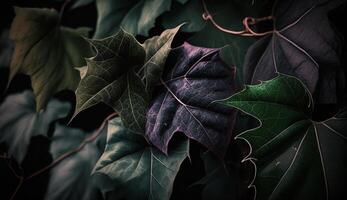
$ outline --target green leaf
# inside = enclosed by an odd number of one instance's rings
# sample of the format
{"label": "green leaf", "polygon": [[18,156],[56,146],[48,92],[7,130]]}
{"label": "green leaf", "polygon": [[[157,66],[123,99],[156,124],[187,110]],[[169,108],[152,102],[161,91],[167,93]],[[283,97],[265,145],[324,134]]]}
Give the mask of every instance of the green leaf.
{"label": "green leaf", "polygon": [[71,107],[69,103],[65,103],[55,100],[51,100],[46,107],[45,111],[41,110],[37,114],[35,107],[35,101],[33,93],[30,91],[25,91],[25,92],[8,96],[0,107],[0,142],[5,142],[8,146],[9,153],[20,163],[22,162],[26,154],[31,138],[38,135],[47,136],[47,134],[50,123],[60,118],[66,117]]}
{"label": "green leaf", "polygon": [[210,152],[206,152],[201,155],[204,164],[206,176],[201,179],[197,182],[191,186],[198,185],[204,185],[204,188],[202,192],[202,200],[216,199],[220,200],[229,199],[227,200],[237,199],[238,191],[238,177],[235,173],[235,169],[230,168],[228,164],[222,160],[219,159]]}
{"label": "green leaf", "polygon": [[98,13],[98,18],[94,38],[101,38],[110,36],[114,34],[121,28],[134,35],[142,35],[147,36],[150,28],[154,27],[155,19],[164,12],[169,10],[171,5],[171,0],[129,0],[125,1],[117,0],[96,0],[96,4]]}
{"label": "green leaf", "polygon": [[171,44],[173,39],[179,28],[179,27],[165,31],[160,35],[147,40],[142,45],[136,41],[134,37],[125,31],[121,30],[114,36],[99,40],[97,39],[90,40],[91,45],[93,45],[97,53],[94,57],[87,59],[87,68],[80,68],[81,75],[82,79],[76,91],[76,95],[77,103],[74,117],[83,110],[102,102],[113,108],[121,117],[125,127],[137,132],[143,132],[145,126],[147,109],[149,100],[148,91],[151,91],[153,85],[158,82],[164,67],[166,59],[171,49]]}
{"label": "green leaf", "polygon": [[[45,198],[47,200],[94,200],[98,198],[99,192],[98,185],[96,185],[97,181],[91,174],[93,168],[101,154],[102,149],[99,149],[97,145],[97,140],[88,143],[76,153],[70,156],[65,158],[55,166],[50,172],[50,179]],[[75,129],[56,124],[50,150],[54,160],[66,153],[79,147],[84,139],[89,135],[79,129]],[[103,133],[101,134],[106,134],[106,129],[102,129]]]}
{"label": "green leaf", "polygon": [[315,122],[310,119],[313,108],[312,97],[300,80],[291,76],[280,74],[275,78],[255,86],[247,86],[246,89],[221,102],[236,108],[260,120],[260,127],[248,130],[240,134],[237,138],[245,139],[251,146],[250,155],[245,159],[255,163],[257,172],[254,183],[257,192],[256,199],[338,199],[345,192],[343,188],[346,184],[347,150],[347,113],[346,109],[334,117],[322,122]]}
{"label": "green leaf", "polygon": [[33,90],[36,97],[37,106],[37,110],[43,109],[51,96],[60,91],[66,89],[75,90],[80,79],[78,73],[74,68],[85,65],[83,58],[90,55],[90,49],[87,42],[80,36],[87,36],[87,28],[82,28],[75,30],[68,28],[58,26],[58,14],[54,9],[22,8],[15,7],[16,16],[11,24],[10,37],[14,42],[15,48],[11,63],[9,83],[17,73],[24,73],[30,76]]}
{"label": "green leaf", "polygon": [[0,69],[3,68],[8,68],[10,65],[10,61],[12,56],[13,50],[13,43],[9,38],[9,30],[7,29],[5,29],[0,32],[0,53],[1,51],[0,58]]}
{"label": "green leaf", "polygon": [[175,36],[178,31],[183,25],[183,23],[175,28],[166,30],[162,32],[160,36],[155,36],[145,41],[142,46],[143,46],[146,52],[146,62],[140,70],[144,71],[143,78],[145,81],[146,88],[148,92],[155,84],[158,84],[164,68],[166,60],[171,50],[171,44]]}
{"label": "green leaf", "polygon": [[142,135],[133,132],[123,127],[120,117],[110,121],[108,126],[107,141],[106,147],[104,152],[100,159],[95,166],[94,173],[99,173],[107,175],[112,180],[118,197],[122,197],[129,200],[134,199],[169,199],[171,194],[174,180],[182,163],[188,155],[189,151],[189,142],[187,138],[183,141],[178,141],[169,149],[173,150],[167,155],[165,155],[155,148],[149,145],[143,137]]}
{"label": "green leaf", "polygon": [[[94,57],[87,59],[87,71],[80,82],[76,92],[76,99],[77,103],[74,116],[76,116],[79,112],[97,104],[103,102],[111,107],[116,111],[120,112],[121,117],[124,119],[126,124],[131,124],[135,121],[134,126],[128,127],[140,132],[145,127],[142,127],[144,118],[147,101],[146,92],[144,88],[144,85],[139,77],[134,72],[134,68],[142,66],[145,58],[145,51],[132,35],[131,35],[121,30],[116,35],[100,40],[89,40],[94,47],[97,53]],[[132,106],[138,106],[136,109]]]}

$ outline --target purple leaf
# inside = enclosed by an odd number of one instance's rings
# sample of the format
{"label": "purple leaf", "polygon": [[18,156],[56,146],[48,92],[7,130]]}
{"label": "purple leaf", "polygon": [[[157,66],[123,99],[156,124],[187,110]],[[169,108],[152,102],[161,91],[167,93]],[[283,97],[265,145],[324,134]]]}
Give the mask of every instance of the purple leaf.
{"label": "purple leaf", "polygon": [[219,156],[223,157],[228,146],[235,117],[236,110],[212,103],[213,101],[226,98],[234,93],[235,77],[235,71],[233,67],[228,66],[220,59],[219,54],[220,49],[204,48],[196,47],[184,42],[183,45],[172,50],[168,58],[161,82],[151,104],[147,113],[146,134],[152,144],[167,154],[169,141],[176,132],[184,133],[188,137],[197,141],[205,146]]}
{"label": "purple leaf", "polygon": [[273,24],[274,30],[272,34],[261,39],[250,47],[245,58],[244,69],[244,76],[247,84],[257,84],[261,80],[268,80],[277,76],[277,72],[292,75],[303,81],[310,91],[317,98],[319,103],[337,103],[337,89],[340,89],[339,83],[344,79],[341,76],[341,67],[340,58],[341,40],[335,32],[330,22],[327,13],[345,0],[304,0],[290,0],[288,1],[276,1],[272,13],[275,19]]}

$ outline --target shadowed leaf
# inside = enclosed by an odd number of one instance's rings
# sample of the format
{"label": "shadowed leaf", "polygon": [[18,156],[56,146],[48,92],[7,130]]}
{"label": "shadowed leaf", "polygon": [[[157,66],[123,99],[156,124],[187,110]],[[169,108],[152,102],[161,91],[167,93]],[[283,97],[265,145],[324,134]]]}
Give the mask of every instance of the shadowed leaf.
{"label": "shadowed leaf", "polygon": [[244,90],[221,102],[222,103],[239,109],[248,114],[256,118],[261,122],[258,128],[248,130],[240,134],[237,138],[245,139],[250,143],[251,147],[250,155],[246,159],[256,164],[256,175],[254,183],[257,192],[256,199],[337,199],[342,196],[345,192],[344,186],[346,183],[347,151],[347,114],[346,109],[332,118],[322,122],[315,122],[310,119],[311,114],[313,110],[312,98],[309,92],[299,79],[281,74],[275,78],[257,85],[249,86]]}
{"label": "shadowed leaf", "polygon": [[85,65],[83,57],[90,56],[90,49],[87,43],[81,36],[87,36],[88,29],[84,28],[80,28],[75,30],[68,28],[58,26],[58,14],[54,9],[22,8],[15,7],[16,16],[11,24],[10,37],[14,42],[15,47],[11,63],[9,83],[17,73],[23,73],[30,76],[33,90],[36,97],[37,110],[44,108],[50,98],[56,93],[65,89],[75,90],[80,79],[78,73],[74,68]]}
{"label": "shadowed leaf", "polygon": [[189,143],[188,139],[181,141],[177,141],[178,143],[172,146],[172,148],[168,156],[148,144],[142,135],[133,132],[123,127],[120,117],[109,122],[108,129],[107,144],[104,152],[95,167],[94,173],[99,173],[107,175],[111,179],[114,184],[114,192],[119,198],[134,199],[153,199],[168,200],[171,194],[174,180],[182,163],[188,155],[189,151]]}
{"label": "shadowed leaf", "polygon": [[339,53],[341,46],[341,40],[335,32],[329,20],[327,13],[339,4],[344,0],[334,0],[330,1],[322,0],[319,1],[313,0],[302,1],[298,0],[292,0],[288,1],[276,1],[272,14],[275,18],[273,25],[274,30],[273,34],[260,39],[250,47],[245,58],[244,69],[244,76],[247,84],[252,84],[259,83],[260,80],[267,80],[276,76],[277,72],[292,75],[300,79],[317,98],[319,103],[336,103],[341,73]]}
{"label": "shadowed leaf", "polygon": [[186,43],[185,44],[172,50],[166,64],[161,83],[147,113],[146,134],[150,141],[154,145],[166,154],[169,142],[175,132],[182,132],[190,138],[196,140],[216,153],[223,157],[228,145],[234,121],[235,111],[224,106],[210,104],[212,101],[222,99],[227,97],[234,93],[233,88],[235,82],[233,68],[229,67],[220,60],[219,55],[219,49],[212,49],[196,47]]}
{"label": "shadowed leaf", "polygon": [[0,141],[6,143],[9,147],[8,152],[20,163],[22,162],[26,154],[31,138],[38,135],[47,136],[47,134],[50,123],[60,118],[66,117],[71,107],[69,103],[65,103],[55,100],[51,100],[48,104],[45,110],[41,110],[36,113],[34,94],[30,91],[25,91],[25,92],[8,96],[0,107]]}

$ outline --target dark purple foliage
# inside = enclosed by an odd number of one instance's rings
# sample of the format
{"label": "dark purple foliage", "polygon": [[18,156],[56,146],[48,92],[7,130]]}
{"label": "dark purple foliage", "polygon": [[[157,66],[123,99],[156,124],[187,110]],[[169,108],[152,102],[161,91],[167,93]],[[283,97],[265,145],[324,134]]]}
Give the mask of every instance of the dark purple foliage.
{"label": "dark purple foliage", "polygon": [[176,132],[180,132],[202,144],[221,157],[223,157],[228,146],[232,134],[231,131],[233,127],[236,111],[234,110],[212,102],[218,100],[226,98],[234,93],[235,77],[235,72],[234,68],[225,64],[219,57],[219,49],[203,48],[184,43],[183,45],[172,50],[168,58],[162,80],[160,85],[147,113],[146,134],[152,144],[165,153],[167,153],[169,141]]}
{"label": "dark purple foliage", "polygon": [[278,72],[295,76],[299,78],[317,98],[319,103],[337,103],[337,98],[338,90],[343,88],[343,75],[340,60],[340,51],[342,43],[331,24],[327,13],[345,0],[295,0],[281,1],[279,0],[275,2],[272,15],[274,16],[274,33],[261,39],[250,47],[245,57],[244,70],[244,75],[246,84],[257,84],[261,80],[268,80],[274,78]]}

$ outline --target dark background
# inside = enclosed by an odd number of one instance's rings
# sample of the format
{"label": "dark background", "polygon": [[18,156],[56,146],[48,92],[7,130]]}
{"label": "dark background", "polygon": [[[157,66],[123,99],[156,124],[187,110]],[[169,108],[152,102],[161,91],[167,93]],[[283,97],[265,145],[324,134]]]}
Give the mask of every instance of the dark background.
{"label": "dark background", "polygon": [[[36,137],[32,139],[27,155],[21,167],[12,161],[8,160],[0,159],[0,199],[5,200],[9,199],[15,190],[19,180],[15,177],[8,164],[19,174],[26,176],[49,164],[53,160],[48,151],[50,142],[49,139],[42,137]],[[171,199],[200,199],[202,187],[187,187],[205,175],[202,160],[200,160],[200,151],[201,147],[197,144],[193,144],[192,149],[191,158],[193,159],[191,163],[186,159],[175,181],[173,194]],[[42,7],[55,8],[59,11],[64,1],[52,0],[13,0],[11,1],[2,1],[0,8],[1,13],[0,22],[0,30],[9,29],[14,15],[13,6],[26,7]],[[76,27],[85,26],[95,28],[97,15],[94,3],[73,10],[69,10],[70,3],[67,7],[62,19],[62,26]],[[88,131],[96,129],[102,122],[106,116],[113,111],[102,103],[87,110],[79,115],[70,125]],[[32,199],[36,200],[43,199],[49,180],[48,171],[24,183],[18,192],[15,199]],[[6,93],[3,92],[7,82],[8,73],[8,69],[0,68],[0,104],[7,95],[20,92],[30,88],[30,78],[25,75],[16,75]],[[346,27],[347,13],[347,5],[345,4],[330,14],[331,19],[336,28],[343,36],[347,35]],[[315,112],[314,116],[316,120],[320,120],[325,119],[335,114],[337,105],[320,105]],[[228,157],[237,164],[242,156],[242,151],[244,144],[236,144],[230,148]],[[61,91],[54,97],[64,101],[69,101],[73,106],[75,103],[75,97],[73,91]],[[173,46],[178,46],[190,35],[187,33],[179,33],[174,42]],[[150,35],[156,35],[162,32],[163,29],[156,22],[156,26],[150,30]],[[240,170],[240,175],[238,178],[245,178],[246,180],[249,175],[248,168],[243,166]],[[6,152],[7,146],[0,143],[0,152]],[[347,59],[346,40],[344,40],[345,48],[341,50]],[[59,120],[60,123],[66,123],[72,114],[71,112],[67,118]],[[141,37],[136,38],[141,42],[147,38]],[[53,125],[48,132],[53,133]],[[342,101],[347,101],[345,96]],[[346,66],[346,60],[342,66]]]}

